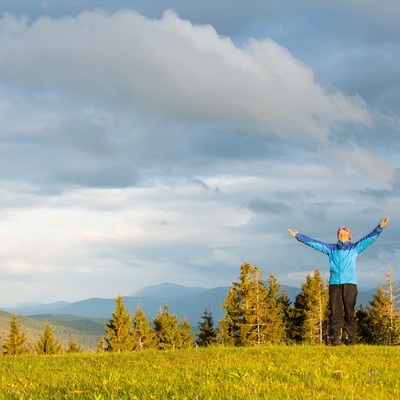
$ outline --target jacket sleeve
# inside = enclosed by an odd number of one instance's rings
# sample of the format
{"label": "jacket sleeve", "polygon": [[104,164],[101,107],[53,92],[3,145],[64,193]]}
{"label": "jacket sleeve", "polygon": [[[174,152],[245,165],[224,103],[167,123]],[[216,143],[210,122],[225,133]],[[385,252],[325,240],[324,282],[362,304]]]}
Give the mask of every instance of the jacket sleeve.
{"label": "jacket sleeve", "polygon": [[329,254],[331,249],[331,245],[327,243],[315,240],[299,233],[295,236],[298,241],[307,245],[314,249],[326,254]]}
{"label": "jacket sleeve", "polygon": [[378,236],[382,233],[383,229],[378,225],[373,231],[366,236],[361,239],[357,242],[355,247],[356,247],[357,252],[360,253],[364,250],[375,241]]}

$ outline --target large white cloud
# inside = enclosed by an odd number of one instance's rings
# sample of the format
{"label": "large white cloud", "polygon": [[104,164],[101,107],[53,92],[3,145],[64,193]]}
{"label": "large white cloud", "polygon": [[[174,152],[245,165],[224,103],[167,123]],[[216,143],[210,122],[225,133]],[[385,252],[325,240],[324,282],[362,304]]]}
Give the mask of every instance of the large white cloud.
{"label": "large white cloud", "polygon": [[234,45],[230,39],[219,35],[211,26],[197,26],[181,19],[172,12],[166,12],[161,20],[148,19],[133,11],[126,11],[111,15],[100,12],[83,13],[76,17],[66,17],[61,19],[41,18],[33,23],[8,15],[3,16],[0,27],[1,36],[0,75],[3,81],[35,88],[60,89],[73,96],[88,96],[108,105],[160,114],[168,118],[209,123],[235,122],[240,126],[250,124],[267,133],[295,136],[308,136],[323,140],[339,123],[369,123],[368,111],[361,99],[347,97],[337,92],[325,89],[316,83],[311,70],[294,58],[287,50],[271,40],[251,40],[241,48]]}

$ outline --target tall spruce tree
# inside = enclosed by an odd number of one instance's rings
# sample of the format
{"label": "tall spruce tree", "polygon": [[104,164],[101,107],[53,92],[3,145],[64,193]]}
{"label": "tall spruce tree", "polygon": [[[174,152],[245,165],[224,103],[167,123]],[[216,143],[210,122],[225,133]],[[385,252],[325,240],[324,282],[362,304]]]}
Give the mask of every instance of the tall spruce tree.
{"label": "tall spruce tree", "polygon": [[107,344],[107,350],[114,352],[124,352],[133,350],[134,345],[133,344],[132,333],[133,327],[132,323],[132,319],[124,305],[123,297],[120,294],[114,301],[117,303],[116,308],[113,314],[113,318],[109,320],[106,324],[105,329],[107,335],[105,339]]}
{"label": "tall spruce tree", "polygon": [[177,316],[170,313],[169,306],[165,305],[159,309],[157,314],[153,322],[155,329],[155,340],[156,344],[159,349],[170,349],[175,350],[180,345],[179,339],[180,339],[178,330],[179,320]]}
{"label": "tall spruce tree", "polygon": [[284,332],[285,342],[288,343],[288,344],[292,342],[291,337],[290,339],[290,334],[292,327],[291,321],[292,303],[288,296],[286,291],[281,289],[281,293],[279,298],[278,301],[280,303],[283,315],[284,328],[285,334]]}
{"label": "tall spruce tree", "polygon": [[142,350],[154,347],[155,343],[155,332],[151,327],[147,316],[139,305],[137,307],[136,311],[133,317],[133,333],[132,331],[133,349],[136,350]]}
{"label": "tall spruce tree", "polygon": [[34,348],[37,354],[42,354],[46,355],[59,354],[61,351],[61,346],[59,343],[59,341],[54,338],[52,326],[47,322],[45,322],[43,334],[37,341]]}
{"label": "tall spruce tree", "polygon": [[315,344],[322,343],[327,340],[328,314],[328,297],[327,282],[324,281],[318,269],[316,269],[313,275],[307,274],[306,282],[301,285],[302,291],[296,297],[293,312],[293,337],[295,340],[311,344]]}
{"label": "tall spruce tree", "polygon": [[244,294],[243,312],[244,316],[242,327],[242,335],[243,345],[250,346],[260,345],[269,341],[268,328],[269,319],[268,310],[268,292],[263,280],[263,273],[256,267],[249,269],[250,276],[246,283]]}
{"label": "tall spruce tree", "polygon": [[285,309],[284,309],[287,298],[285,293],[281,294],[281,286],[274,275],[270,275],[268,279],[268,283],[266,301],[267,308],[266,313],[266,333],[265,331],[266,338],[265,342],[270,343],[281,343],[287,340],[286,334],[285,317]]}
{"label": "tall spruce tree", "polygon": [[241,269],[238,282],[233,282],[222,306],[225,310],[224,319],[220,320],[219,330],[221,337],[221,341],[224,345],[249,346],[262,344],[270,340],[268,323],[273,319],[268,313],[268,293],[262,278],[262,272],[256,267],[246,262],[241,265]]}
{"label": "tall spruce tree", "polygon": [[370,311],[366,306],[360,305],[362,306],[357,307],[355,311],[355,323],[356,341],[360,343],[367,344],[372,344],[374,343],[372,322],[370,316]]}
{"label": "tall spruce tree", "polygon": [[289,313],[290,328],[289,331],[289,341],[293,341],[297,343],[301,343],[304,339],[304,328],[305,314],[304,310],[306,303],[304,293],[300,292],[301,293],[296,294],[294,303],[292,307],[290,308]]}
{"label": "tall spruce tree", "polygon": [[2,351],[3,355],[13,356],[16,355],[25,354],[29,352],[29,349],[27,345],[27,337],[25,333],[21,332],[20,325],[19,321],[18,321],[16,313],[13,313],[12,318],[10,322],[10,332],[8,337],[3,343]]}
{"label": "tall spruce tree", "polygon": [[214,323],[213,319],[212,314],[209,308],[206,308],[204,312],[202,317],[202,321],[198,323],[199,332],[196,339],[196,344],[200,347],[205,347],[213,344],[217,342],[217,333],[214,327]]}
{"label": "tall spruce tree", "polygon": [[371,323],[372,330],[373,344],[382,345],[391,345],[391,338],[390,323],[388,311],[390,308],[390,302],[388,296],[384,292],[381,284],[380,283],[370,303],[369,316]]}
{"label": "tall spruce tree", "polygon": [[390,266],[388,266],[385,276],[386,282],[383,286],[383,290],[387,295],[389,299],[389,307],[388,312],[390,331],[390,345],[398,345],[400,337],[400,311],[399,307],[400,303],[400,291],[399,282],[394,280],[393,272]]}
{"label": "tall spruce tree", "polygon": [[242,317],[241,304],[240,306],[241,299],[240,294],[237,287],[238,283],[233,283],[229,288],[227,296],[225,300],[221,305],[225,310],[224,318],[220,320],[218,329],[219,335],[219,342],[224,346],[229,346],[233,345],[238,346],[242,344],[241,339],[241,333],[240,324]]}
{"label": "tall spruce tree", "polygon": [[400,312],[398,307],[399,303],[399,292],[398,283],[393,281],[393,275],[390,267],[388,267],[385,276],[386,280],[386,284],[380,284],[370,303],[369,315],[373,332],[373,344],[390,345],[395,345],[400,343]]}
{"label": "tall spruce tree", "polygon": [[254,268],[248,263],[243,263],[240,268],[239,282],[233,282],[229,289],[226,299],[222,306],[225,310],[224,320],[220,327],[224,337],[224,343],[229,344],[233,344],[237,346],[241,346],[245,344],[245,333],[246,335],[245,327],[246,321],[244,313],[248,284]]}

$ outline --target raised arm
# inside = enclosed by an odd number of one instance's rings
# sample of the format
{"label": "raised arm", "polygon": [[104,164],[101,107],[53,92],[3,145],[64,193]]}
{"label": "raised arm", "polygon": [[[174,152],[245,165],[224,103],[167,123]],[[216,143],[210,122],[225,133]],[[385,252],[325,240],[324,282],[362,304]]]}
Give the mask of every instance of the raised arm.
{"label": "raised arm", "polygon": [[383,229],[388,223],[390,219],[389,215],[388,217],[384,218],[380,223],[373,231],[363,238],[358,241],[356,245],[356,248],[359,254],[360,253],[366,248],[374,242],[378,236],[382,233]]}
{"label": "raised arm", "polygon": [[311,247],[316,250],[317,250],[326,254],[329,254],[330,250],[333,245],[316,240],[299,233],[296,229],[288,229],[289,234],[294,237],[300,242],[306,244],[306,245]]}

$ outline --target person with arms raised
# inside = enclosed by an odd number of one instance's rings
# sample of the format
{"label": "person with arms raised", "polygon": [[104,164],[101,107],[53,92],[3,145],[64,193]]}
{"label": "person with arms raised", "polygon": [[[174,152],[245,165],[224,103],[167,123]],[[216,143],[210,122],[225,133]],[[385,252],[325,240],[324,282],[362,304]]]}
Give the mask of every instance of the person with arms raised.
{"label": "person with arms raised", "polygon": [[355,342],[354,313],[357,297],[356,259],[359,254],[375,241],[389,221],[389,216],[382,220],[378,226],[373,229],[374,230],[354,244],[351,240],[351,230],[345,226],[338,229],[337,234],[337,243],[332,244],[319,241],[311,238],[299,233],[296,229],[288,229],[289,234],[293,236],[300,242],[328,255],[330,268],[329,289],[330,323],[330,337],[332,346],[341,344],[342,316],[344,309],[344,331],[347,345],[353,345]]}

